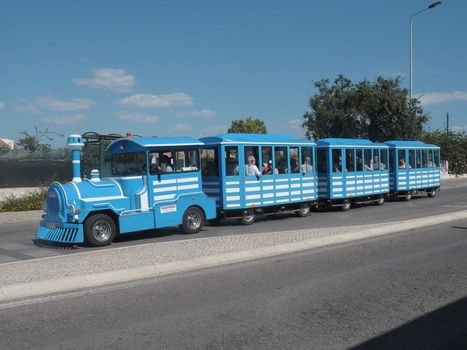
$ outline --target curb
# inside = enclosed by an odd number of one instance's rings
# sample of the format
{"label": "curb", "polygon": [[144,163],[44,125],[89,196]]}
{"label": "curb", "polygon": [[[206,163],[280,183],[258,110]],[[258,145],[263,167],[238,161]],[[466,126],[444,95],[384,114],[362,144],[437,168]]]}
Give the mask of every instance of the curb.
{"label": "curb", "polygon": [[54,293],[67,292],[80,289],[91,288],[155,277],[219,266],[302,251],[364,239],[377,237],[398,232],[407,231],[429,226],[437,225],[453,221],[467,219],[467,210],[452,213],[439,215],[426,218],[408,220],[400,222],[386,224],[380,227],[365,229],[357,232],[345,234],[339,234],[301,241],[234,252],[160,264],[153,264],[140,266],[128,269],[122,269],[113,271],[76,276],[17,284],[6,286],[0,288],[0,302],[5,302],[32,297],[36,297]]}

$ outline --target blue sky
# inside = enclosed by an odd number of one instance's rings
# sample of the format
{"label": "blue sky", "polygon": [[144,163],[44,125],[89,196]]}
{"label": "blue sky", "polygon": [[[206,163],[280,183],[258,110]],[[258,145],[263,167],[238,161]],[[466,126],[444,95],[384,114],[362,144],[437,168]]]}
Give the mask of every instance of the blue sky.
{"label": "blue sky", "polygon": [[[309,97],[316,92],[312,82],[325,78],[334,79],[340,72],[355,81],[376,78],[379,74],[388,77],[402,76],[403,86],[408,87],[409,40],[408,15],[428,6],[433,1],[372,1],[368,0],[342,1],[177,1],[0,1],[0,137],[18,138],[21,130],[32,130],[34,125],[65,134],[93,131],[165,136],[176,135],[202,136],[224,132],[234,119],[256,116],[265,121],[271,133],[285,133],[300,136],[304,133],[298,126],[307,107]],[[413,93],[421,94],[424,107],[431,117],[430,129],[443,128],[447,111],[451,116],[450,126],[467,129],[467,0],[447,0],[440,6],[416,16],[414,22]],[[53,144],[61,147],[66,140],[58,139]]]}

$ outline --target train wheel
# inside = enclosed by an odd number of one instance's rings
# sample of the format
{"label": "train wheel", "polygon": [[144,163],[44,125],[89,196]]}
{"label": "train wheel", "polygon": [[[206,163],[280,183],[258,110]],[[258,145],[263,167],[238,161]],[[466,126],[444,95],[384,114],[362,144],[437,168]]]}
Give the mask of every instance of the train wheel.
{"label": "train wheel", "polygon": [[241,223],[245,225],[250,225],[254,223],[255,221],[255,214],[253,209],[247,209],[245,210],[244,210],[242,215],[240,219]]}
{"label": "train wheel", "polygon": [[203,212],[197,207],[189,207],[185,212],[183,218],[182,229],[184,233],[189,234],[193,234],[197,233],[201,230],[204,225],[205,218]]}
{"label": "train wheel", "polygon": [[340,206],[341,211],[348,211],[351,207],[351,203],[349,202],[344,203],[341,207]]}
{"label": "train wheel", "polygon": [[93,246],[103,246],[111,244],[114,239],[116,235],[116,226],[114,220],[109,216],[105,214],[95,214],[90,217],[85,221],[84,226],[84,232],[88,243]]}
{"label": "train wheel", "polygon": [[432,190],[428,192],[427,193],[428,197],[433,198],[436,196],[436,190]]}
{"label": "train wheel", "polygon": [[383,205],[385,201],[384,197],[382,197],[378,198],[375,202],[375,203],[377,206],[381,206]]}
{"label": "train wheel", "polygon": [[404,201],[410,201],[412,197],[412,194],[408,193],[406,196],[402,197]]}
{"label": "train wheel", "polygon": [[300,209],[295,211],[295,214],[299,217],[305,217],[309,215],[310,213],[310,205],[307,203],[305,203],[301,205]]}

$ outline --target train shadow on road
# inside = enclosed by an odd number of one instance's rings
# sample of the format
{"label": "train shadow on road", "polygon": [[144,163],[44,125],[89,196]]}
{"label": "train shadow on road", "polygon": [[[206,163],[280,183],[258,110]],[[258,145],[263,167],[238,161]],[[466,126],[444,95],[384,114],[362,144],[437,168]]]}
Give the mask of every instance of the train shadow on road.
{"label": "train shadow on road", "polygon": [[363,350],[376,349],[380,350],[393,349],[467,349],[467,296],[457,301],[435,310],[390,331],[351,348],[353,350]]}

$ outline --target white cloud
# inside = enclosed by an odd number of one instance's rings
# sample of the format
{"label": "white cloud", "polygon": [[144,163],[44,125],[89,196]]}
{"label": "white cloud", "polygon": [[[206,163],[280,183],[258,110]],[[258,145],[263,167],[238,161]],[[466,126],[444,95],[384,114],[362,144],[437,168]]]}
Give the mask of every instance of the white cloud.
{"label": "white cloud", "polygon": [[122,105],[126,105],[143,108],[148,107],[159,107],[182,106],[192,106],[193,104],[192,96],[188,94],[184,93],[173,93],[171,94],[160,95],[144,94],[136,94],[122,99],[118,102]]}
{"label": "white cloud", "polygon": [[181,123],[177,123],[173,125],[168,127],[167,126],[167,130],[174,131],[179,132],[177,131],[183,132],[187,132],[192,130],[193,128],[193,126],[188,124]]}
{"label": "white cloud", "polygon": [[61,100],[54,97],[46,96],[36,98],[33,102],[29,102],[26,100],[20,100],[24,104],[17,106],[16,109],[21,112],[35,114],[39,113],[44,110],[51,111],[65,112],[68,111],[75,111],[88,109],[94,106],[95,102],[88,99],[74,98],[70,100]]}
{"label": "white cloud", "polygon": [[85,115],[80,114],[76,115],[63,116],[49,117],[44,117],[40,118],[40,120],[46,123],[58,125],[74,125],[82,123],[86,121],[87,120],[87,116]]}
{"label": "white cloud", "polygon": [[199,111],[179,112],[174,113],[177,117],[182,118],[194,117],[201,118],[209,119],[210,118],[214,118],[217,114],[216,112],[208,109],[202,109]]}
{"label": "white cloud", "polygon": [[148,115],[143,113],[133,112],[120,112],[118,113],[120,120],[124,121],[128,121],[136,123],[146,124],[150,124],[155,123],[160,121],[160,119],[158,116]]}
{"label": "white cloud", "polygon": [[96,89],[107,89],[118,92],[126,92],[131,91],[135,83],[135,78],[131,75],[126,73],[123,69],[105,68],[101,68],[99,69],[93,69],[93,78],[84,78],[74,79],[73,83],[79,86],[85,86]]}
{"label": "white cloud", "polygon": [[453,92],[435,92],[423,94],[418,94],[414,96],[420,100],[422,105],[428,105],[439,104],[452,101],[467,101],[467,92],[463,91],[457,91]]}
{"label": "white cloud", "polygon": [[455,133],[462,132],[467,132],[467,124],[463,126],[453,126],[450,128],[450,132],[451,131]]}

